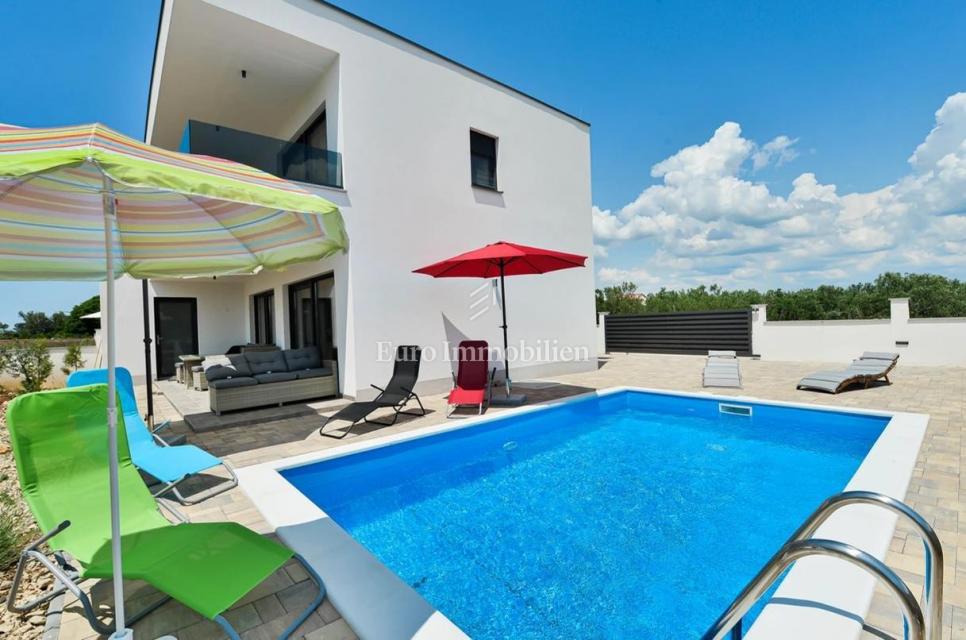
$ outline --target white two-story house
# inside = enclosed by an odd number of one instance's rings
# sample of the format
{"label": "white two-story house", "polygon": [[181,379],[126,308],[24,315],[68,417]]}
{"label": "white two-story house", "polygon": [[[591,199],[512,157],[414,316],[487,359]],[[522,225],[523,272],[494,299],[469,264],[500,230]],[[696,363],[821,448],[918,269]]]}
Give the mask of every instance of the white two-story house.
{"label": "white two-story house", "polygon": [[[147,142],[161,147],[229,158],[299,182],[340,207],[349,237],[349,251],[324,260],[250,276],[148,281],[148,333],[152,339],[152,375],[170,376],[178,354],[222,354],[235,345],[270,342],[284,348],[314,345],[338,361],[340,390],[345,395],[367,397],[370,384],[384,384],[390,372],[386,345],[417,344],[425,347],[420,390],[443,391],[449,384],[451,363],[438,351],[467,337],[502,346],[501,319],[487,280],[433,279],[411,270],[500,239],[592,256],[589,123],[339,8],[316,0],[164,0],[147,115]],[[506,280],[511,344],[533,347],[510,361],[515,381],[596,367],[593,273],[590,259],[586,268]],[[143,379],[145,360],[141,282],[125,278],[119,281],[118,362]]]}

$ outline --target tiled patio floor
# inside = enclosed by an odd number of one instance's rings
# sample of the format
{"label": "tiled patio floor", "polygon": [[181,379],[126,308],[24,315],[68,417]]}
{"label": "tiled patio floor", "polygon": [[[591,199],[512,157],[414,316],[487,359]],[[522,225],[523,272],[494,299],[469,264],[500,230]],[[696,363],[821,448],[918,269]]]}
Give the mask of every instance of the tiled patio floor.
{"label": "tiled patio floor", "polygon": [[[839,406],[929,413],[931,419],[906,500],[936,527],[943,543],[946,563],[943,638],[966,638],[966,475],[960,475],[966,447],[962,434],[966,423],[966,368],[898,366],[891,385],[844,393],[836,396],[795,390],[795,382],[808,372],[827,367],[831,363],[782,363],[741,360],[745,388],[740,391],[714,390],[718,393]],[[703,361],[700,357],[613,354],[602,359],[597,371],[559,377],[547,388],[527,390],[531,404],[599,388],[627,385],[699,392]],[[189,441],[229,460],[238,467],[337,446],[345,442],[318,436],[319,418],[301,417],[189,435]],[[303,574],[291,567],[274,575],[227,614],[246,640],[273,637],[312,594]],[[177,603],[169,603],[135,627],[147,639],[169,632],[182,639],[223,637],[218,628]],[[270,534],[260,515],[238,488],[194,507],[182,509],[193,521],[233,520]],[[900,525],[886,562],[913,585],[922,588],[922,549],[915,534]],[[356,637],[327,601],[295,636],[312,639],[339,640]],[[395,426],[381,429],[361,427],[346,440],[376,437],[441,422],[445,415],[445,398],[441,395],[423,398],[429,416],[401,419]],[[897,611],[887,595],[878,594],[867,622],[881,630],[867,631],[864,639],[900,636]],[[96,637],[77,613],[75,605],[69,605],[63,619],[61,638],[67,640]],[[156,412],[163,416],[175,412],[163,397],[156,395]],[[184,425],[174,425],[174,432],[185,432]],[[109,592],[102,583],[97,592]]]}

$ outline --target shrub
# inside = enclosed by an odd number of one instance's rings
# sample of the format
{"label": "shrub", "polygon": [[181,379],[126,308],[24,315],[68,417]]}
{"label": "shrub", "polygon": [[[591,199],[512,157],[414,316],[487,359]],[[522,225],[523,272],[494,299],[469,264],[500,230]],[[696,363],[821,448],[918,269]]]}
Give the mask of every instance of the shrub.
{"label": "shrub", "polygon": [[85,363],[82,354],[80,345],[76,344],[71,344],[67,349],[63,361],[64,366],[62,370],[66,376],[72,371],[77,370],[83,367]]}
{"label": "shrub", "polygon": [[7,495],[0,492],[0,571],[2,571],[16,561],[21,551],[21,535],[17,528],[13,518],[8,512],[13,500]]}
{"label": "shrub", "polygon": [[12,375],[20,379],[23,392],[33,392],[41,390],[42,386],[53,370],[53,364],[47,348],[43,343],[35,341],[17,341],[10,345],[5,345],[0,351],[0,363],[3,369]]}
{"label": "shrub", "polygon": [[917,318],[966,317],[966,281],[931,274],[891,273],[880,274],[874,281],[843,286],[825,285],[791,291],[776,289],[764,291],[753,290],[726,290],[715,284],[677,290],[661,289],[643,296],[637,295],[637,287],[632,282],[597,290],[597,310],[620,314],[746,309],[753,304],[768,304],[768,320],[827,320],[888,318],[890,311],[889,298],[909,297],[911,316]]}

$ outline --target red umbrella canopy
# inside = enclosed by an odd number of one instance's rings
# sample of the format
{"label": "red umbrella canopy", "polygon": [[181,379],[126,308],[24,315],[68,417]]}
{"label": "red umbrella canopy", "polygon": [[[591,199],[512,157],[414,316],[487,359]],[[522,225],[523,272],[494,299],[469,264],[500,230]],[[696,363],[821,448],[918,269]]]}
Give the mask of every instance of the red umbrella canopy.
{"label": "red umbrella canopy", "polygon": [[415,270],[413,272],[429,275],[433,277],[465,277],[492,278],[501,276],[501,264],[505,276],[545,273],[558,270],[585,266],[586,256],[533,247],[500,241]]}

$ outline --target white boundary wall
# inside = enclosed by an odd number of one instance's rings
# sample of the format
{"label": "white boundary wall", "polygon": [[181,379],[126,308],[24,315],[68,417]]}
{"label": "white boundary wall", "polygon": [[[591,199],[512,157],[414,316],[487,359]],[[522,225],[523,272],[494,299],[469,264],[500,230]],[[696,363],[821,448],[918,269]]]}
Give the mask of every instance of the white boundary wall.
{"label": "white boundary wall", "polygon": [[607,352],[606,345],[606,317],[611,314],[608,312],[597,312],[597,325],[596,329],[598,354],[602,355]]}
{"label": "white boundary wall", "polygon": [[901,354],[900,363],[922,365],[955,365],[966,366],[966,318],[910,319],[908,298],[890,299],[890,319],[877,320],[805,321],[767,321],[767,305],[754,305],[753,310],[753,351],[764,360],[787,361],[839,361],[847,363],[865,351],[893,351]]}

